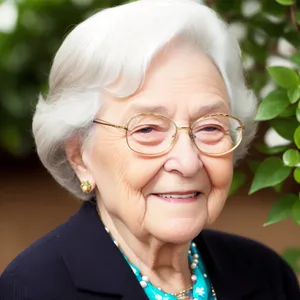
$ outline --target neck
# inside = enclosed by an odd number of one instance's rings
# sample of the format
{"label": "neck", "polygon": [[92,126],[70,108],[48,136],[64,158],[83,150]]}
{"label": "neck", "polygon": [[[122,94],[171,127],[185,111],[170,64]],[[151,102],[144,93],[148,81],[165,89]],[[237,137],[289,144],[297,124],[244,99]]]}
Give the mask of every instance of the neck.
{"label": "neck", "polygon": [[109,230],[109,232],[113,239],[117,242],[118,246],[123,252],[130,262],[138,268],[142,274],[148,277],[151,283],[155,286],[160,287],[167,293],[177,293],[192,286],[191,275],[188,258],[189,243],[178,245],[161,241],[152,236],[146,234],[139,237],[135,236],[121,221],[113,219],[105,210],[98,210],[101,211],[100,216],[104,224]]}

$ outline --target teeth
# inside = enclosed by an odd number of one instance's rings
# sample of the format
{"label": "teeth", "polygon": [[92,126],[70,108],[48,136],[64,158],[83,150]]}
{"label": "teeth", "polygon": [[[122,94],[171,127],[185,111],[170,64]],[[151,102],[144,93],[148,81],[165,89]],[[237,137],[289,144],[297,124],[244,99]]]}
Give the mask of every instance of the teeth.
{"label": "teeth", "polygon": [[158,196],[165,198],[175,198],[179,199],[186,198],[191,198],[197,196],[198,193],[196,192],[197,193],[183,194],[185,195],[173,194],[158,194]]}

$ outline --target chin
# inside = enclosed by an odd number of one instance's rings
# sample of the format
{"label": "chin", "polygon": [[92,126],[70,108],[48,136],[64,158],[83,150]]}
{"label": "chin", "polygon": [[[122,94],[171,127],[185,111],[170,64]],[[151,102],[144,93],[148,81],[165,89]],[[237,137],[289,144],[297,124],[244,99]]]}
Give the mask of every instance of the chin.
{"label": "chin", "polygon": [[206,220],[196,220],[182,219],[180,220],[170,220],[162,224],[158,224],[153,228],[149,228],[150,233],[159,240],[165,242],[169,243],[182,244],[187,243],[194,239],[202,230],[206,224]]}

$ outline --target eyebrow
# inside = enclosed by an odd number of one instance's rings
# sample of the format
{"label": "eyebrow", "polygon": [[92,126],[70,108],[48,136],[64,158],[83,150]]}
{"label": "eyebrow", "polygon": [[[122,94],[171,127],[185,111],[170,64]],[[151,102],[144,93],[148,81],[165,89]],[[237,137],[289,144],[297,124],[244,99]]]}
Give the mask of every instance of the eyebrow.
{"label": "eyebrow", "polygon": [[[126,116],[129,112],[134,114],[145,113],[155,113],[160,114],[166,116],[168,116],[168,110],[165,106],[161,105],[148,105],[136,103],[133,103],[126,111]],[[212,113],[220,112],[224,112],[224,109],[227,113],[229,107],[226,105],[224,101],[218,100],[213,103],[204,105],[203,105],[193,112],[193,119],[196,119],[204,115]]]}
{"label": "eyebrow", "polygon": [[227,113],[228,112],[229,106],[224,103],[226,102],[222,101],[216,101],[215,103],[204,105],[200,107],[197,111],[197,117],[208,114],[213,113],[220,112],[224,112],[224,109]]}
{"label": "eyebrow", "polygon": [[142,113],[156,113],[164,115],[166,115],[168,114],[168,110],[165,106],[159,105],[154,105],[156,106],[150,105],[144,105],[136,103],[133,103],[129,108],[127,111],[128,113],[130,110],[131,114],[132,112],[137,114]]}

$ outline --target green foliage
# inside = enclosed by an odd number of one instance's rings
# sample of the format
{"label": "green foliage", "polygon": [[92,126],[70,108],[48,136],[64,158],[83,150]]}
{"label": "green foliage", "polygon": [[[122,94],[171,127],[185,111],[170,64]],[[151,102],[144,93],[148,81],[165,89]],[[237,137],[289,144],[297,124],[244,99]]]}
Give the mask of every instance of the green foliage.
{"label": "green foliage", "polygon": [[266,146],[268,145],[262,144],[257,144],[256,147],[261,153],[273,155],[274,154],[276,154],[284,152],[284,151],[289,149],[289,146],[287,145],[283,145],[271,147]]}
{"label": "green foliage", "polygon": [[294,248],[290,248],[292,249],[287,249],[283,254],[283,258],[293,267],[294,271],[300,273],[299,259],[300,255],[300,249]]}
{"label": "green foliage", "polygon": [[284,166],[283,162],[280,158],[276,157],[268,157],[260,164],[256,171],[249,193],[251,194],[263,188],[268,187],[272,187],[277,185],[283,181],[289,176],[291,169],[288,167]]}
{"label": "green foliage", "polygon": [[276,201],[269,213],[267,220],[263,226],[267,226],[281,221],[293,215],[293,207],[296,202],[297,202],[298,198],[296,195],[292,194],[287,194]]}
{"label": "green foliage", "polygon": [[279,66],[275,66],[273,67],[267,67],[267,69],[272,78],[277,84],[278,85],[284,88],[297,88],[299,83],[300,83],[299,78],[299,77],[296,72],[288,68]]}
{"label": "green foliage", "polygon": [[270,127],[271,127],[281,136],[286,139],[290,141],[293,141],[294,139],[294,133],[298,126],[299,122],[294,118],[290,118],[277,118],[273,120],[270,121]]}
{"label": "green foliage", "polygon": [[294,149],[288,149],[283,155],[283,159],[284,165],[291,167],[293,167],[300,163],[300,155],[298,150]]}
{"label": "green foliage", "polygon": [[298,183],[300,183],[300,167],[296,167],[294,171],[293,177],[294,175],[294,180]]}
{"label": "green foliage", "polygon": [[247,179],[245,173],[238,171],[236,171],[233,176],[232,183],[230,188],[229,195],[230,196],[236,193],[241,187],[245,185],[246,179]]}
{"label": "green foliage", "polygon": [[31,129],[31,120],[38,94],[42,91],[46,90],[48,76],[51,62],[56,51],[60,45],[65,35],[77,24],[83,20],[92,13],[103,8],[119,4],[126,1],[109,0],[97,1],[93,0],[89,1],[75,1],[67,0],[41,1],[25,0],[23,1],[11,1],[11,3],[15,3],[18,14],[14,30],[7,32],[0,32],[0,80],[1,84],[0,95],[0,148],[4,151],[16,156],[25,156],[34,150]]}
{"label": "green foliage", "polygon": [[[267,156],[255,170],[254,178],[249,193],[251,194],[259,190],[269,187],[273,187],[275,191],[281,195],[274,204],[268,216],[265,226],[276,223],[290,217],[300,226],[300,194],[294,193],[286,193],[283,189],[285,182],[293,180],[296,184],[300,184],[300,153],[298,149],[300,148],[300,79],[299,75],[300,59],[300,52],[296,51],[289,57],[284,57],[294,63],[294,67],[290,68],[279,66],[266,67],[266,69],[269,75],[276,87],[261,101],[256,118],[257,120],[266,122],[267,126],[274,129],[279,135],[290,142],[290,144],[281,146],[271,147],[260,143],[255,147],[261,152]],[[294,23],[295,15],[290,19],[294,26],[288,26],[289,34],[282,32],[281,35],[288,40],[293,40],[294,33],[299,35],[299,27]],[[295,1],[281,0],[276,2],[285,5],[291,5]],[[290,14],[295,11],[290,8]]]}
{"label": "green foliage", "polygon": [[294,0],[277,0],[275,1],[282,5],[290,5],[294,4]]}
{"label": "green foliage", "polygon": [[288,97],[290,101],[290,103],[294,104],[295,103],[300,99],[300,86],[298,85],[299,86],[292,87],[292,88],[288,90]]}
{"label": "green foliage", "polygon": [[281,113],[290,105],[290,101],[286,92],[281,90],[277,90],[272,92],[263,100],[263,101],[259,107],[258,112],[255,119],[259,121],[273,119]]}
{"label": "green foliage", "polygon": [[300,149],[300,124],[295,131],[294,134],[294,141],[297,147]]}

